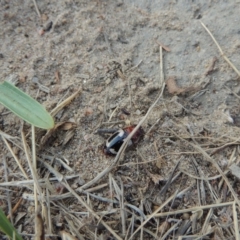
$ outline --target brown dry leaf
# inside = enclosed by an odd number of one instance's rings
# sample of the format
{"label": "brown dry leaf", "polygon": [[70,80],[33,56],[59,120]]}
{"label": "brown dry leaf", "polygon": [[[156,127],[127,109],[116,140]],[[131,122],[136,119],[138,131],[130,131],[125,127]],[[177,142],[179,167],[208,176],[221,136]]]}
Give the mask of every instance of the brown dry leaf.
{"label": "brown dry leaf", "polygon": [[60,231],[60,233],[62,240],[76,240],[78,239],[65,231]]}
{"label": "brown dry leaf", "polygon": [[162,236],[170,227],[170,226],[169,222],[166,221],[164,222],[159,226],[158,231]]}
{"label": "brown dry leaf", "polygon": [[71,130],[72,131],[68,131],[65,135],[63,141],[63,143],[61,144],[65,145],[71,140],[75,133],[75,131]]}
{"label": "brown dry leaf", "polygon": [[205,74],[204,75],[206,76],[212,73],[215,69],[214,70],[215,63],[216,63],[218,59],[215,57],[213,57]]}
{"label": "brown dry leaf", "polygon": [[36,224],[36,231],[35,238],[33,239],[38,240],[44,240],[45,238],[44,226],[42,216],[38,213],[36,216],[36,220],[35,218]]}
{"label": "brown dry leaf", "polygon": [[159,175],[157,174],[152,174],[150,173],[148,174],[152,180],[155,184],[159,184],[160,181],[164,181],[165,179]]}
{"label": "brown dry leaf", "polygon": [[167,89],[168,87],[168,92],[171,94],[177,94],[177,95],[184,92],[186,90],[183,88],[178,87],[176,82],[175,77],[169,77],[166,81]]}
{"label": "brown dry leaf", "polygon": [[49,17],[48,16],[47,14],[43,13],[41,16],[41,18],[43,22],[47,21]]}
{"label": "brown dry leaf", "polygon": [[68,130],[72,130],[70,129],[76,128],[76,123],[72,122],[65,122],[61,125],[61,129],[67,131]]}
{"label": "brown dry leaf", "polygon": [[55,74],[56,83],[59,84],[60,82],[60,75],[59,71],[56,71]]}
{"label": "brown dry leaf", "polygon": [[178,95],[179,94],[188,92],[193,91],[197,91],[201,89],[201,87],[197,86],[199,87],[194,87],[192,86],[184,88],[180,88],[177,84],[175,78],[175,77],[171,76],[173,77],[169,77],[166,81],[166,86],[167,84],[168,91],[170,94],[174,94]]}
{"label": "brown dry leaf", "polygon": [[117,73],[119,77],[123,80],[126,80],[126,78],[123,73],[119,70],[117,70]]}
{"label": "brown dry leaf", "polygon": [[24,73],[20,73],[19,76],[19,82],[23,83],[26,82],[26,78],[27,78],[25,74]]}
{"label": "brown dry leaf", "polygon": [[152,211],[155,211],[161,206],[159,205],[153,205],[152,209],[154,210]]}
{"label": "brown dry leaf", "polygon": [[[161,158],[159,158],[156,162],[156,167],[160,169],[162,169],[165,165],[166,167],[166,162]],[[160,155],[160,157],[161,157],[161,156]]]}
{"label": "brown dry leaf", "polygon": [[[61,128],[61,130],[65,130],[67,131],[72,129],[76,127],[76,123],[70,122],[66,122],[68,121],[64,122],[56,123],[53,129],[48,130],[47,132],[42,138],[40,142],[40,143],[42,147],[53,134],[57,129]],[[70,140],[69,137],[67,142],[66,143],[64,139],[65,144]],[[72,134],[71,138],[73,136]]]}
{"label": "brown dry leaf", "polygon": [[212,239],[213,240],[221,240],[225,239],[221,228],[217,227],[216,227],[214,231],[214,235]]}
{"label": "brown dry leaf", "polygon": [[85,110],[85,114],[84,112],[85,116],[87,116],[94,114],[93,113],[93,109],[91,107],[87,107]]}

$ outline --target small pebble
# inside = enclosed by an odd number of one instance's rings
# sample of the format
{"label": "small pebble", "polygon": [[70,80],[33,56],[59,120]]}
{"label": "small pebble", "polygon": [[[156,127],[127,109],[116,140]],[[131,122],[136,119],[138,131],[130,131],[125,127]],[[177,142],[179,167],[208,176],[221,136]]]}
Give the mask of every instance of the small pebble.
{"label": "small pebble", "polygon": [[81,78],[85,79],[89,79],[89,75],[85,74],[79,74],[78,76]]}
{"label": "small pebble", "polygon": [[103,107],[99,105],[98,107],[97,107],[100,112],[103,112]]}
{"label": "small pebble", "polygon": [[88,116],[93,114],[93,109],[89,107],[88,106],[85,110],[85,115]]}
{"label": "small pebble", "polygon": [[109,78],[107,78],[105,82],[107,86],[108,85],[111,83],[111,79]]}
{"label": "small pebble", "polygon": [[131,89],[134,90],[137,88],[136,84],[132,84],[134,85],[131,85]]}
{"label": "small pebble", "polygon": [[101,70],[102,68],[103,70],[103,66],[101,65],[97,65],[97,67],[96,65],[97,69]]}
{"label": "small pebble", "polygon": [[141,113],[141,112],[138,108],[138,111],[137,109],[135,113],[138,115],[142,114]]}
{"label": "small pebble", "polygon": [[39,80],[38,77],[34,76],[33,75],[32,81],[33,83],[38,84],[39,84]]}

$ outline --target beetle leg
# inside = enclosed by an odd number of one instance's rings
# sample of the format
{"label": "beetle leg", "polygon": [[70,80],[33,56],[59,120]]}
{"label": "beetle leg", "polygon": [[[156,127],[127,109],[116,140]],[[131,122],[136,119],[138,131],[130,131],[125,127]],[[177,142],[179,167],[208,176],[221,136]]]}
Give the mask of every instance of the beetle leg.
{"label": "beetle leg", "polygon": [[104,134],[113,133],[119,130],[117,129],[98,129],[95,134]]}

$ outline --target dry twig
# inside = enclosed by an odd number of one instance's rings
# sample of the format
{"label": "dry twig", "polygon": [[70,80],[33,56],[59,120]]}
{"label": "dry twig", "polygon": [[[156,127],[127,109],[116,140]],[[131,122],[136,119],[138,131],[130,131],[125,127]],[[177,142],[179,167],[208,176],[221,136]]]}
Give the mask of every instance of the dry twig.
{"label": "dry twig", "polygon": [[233,69],[238,75],[239,76],[240,76],[240,72],[239,71],[234,65],[228,58],[224,53],[220,46],[210,31],[201,20],[200,22],[204,28],[208,33],[216,45],[220,52],[222,56],[225,60]]}

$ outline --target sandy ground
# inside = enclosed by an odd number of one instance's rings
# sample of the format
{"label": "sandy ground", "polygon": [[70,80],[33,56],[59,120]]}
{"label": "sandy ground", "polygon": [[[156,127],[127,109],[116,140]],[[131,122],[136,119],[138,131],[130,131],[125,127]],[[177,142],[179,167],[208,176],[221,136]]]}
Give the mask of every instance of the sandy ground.
{"label": "sandy ground", "polygon": [[[240,70],[240,1],[173,1],[140,1],[134,0],[118,1],[76,1],[72,0],[58,1],[36,1],[42,17],[37,14],[32,1],[14,1],[2,0],[0,4],[0,78],[2,82],[7,79],[18,80],[17,86],[32,96],[50,110],[59,102],[81,88],[81,94],[56,116],[56,122],[70,121],[75,123],[76,127],[70,131],[58,130],[39,153],[39,157],[49,163],[52,156],[67,159],[75,174],[81,174],[81,178],[70,183],[76,188],[91,180],[113,162],[114,158],[107,157],[101,152],[106,138],[95,134],[98,128],[121,128],[129,124],[136,124],[140,121],[159,94],[162,85],[160,81],[159,46],[164,46],[163,57],[164,74],[165,80],[174,77],[179,88],[184,90],[173,95],[167,86],[162,98],[144,123],[143,128],[147,134],[134,150],[127,151],[123,159],[112,173],[116,180],[120,177],[124,183],[126,194],[138,207],[141,200],[151,202],[151,206],[160,205],[163,200],[159,194],[162,186],[154,176],[165,181],[180,158],[181,169],[187,173],[196,174],[192,165],[192,158],[199,163],[206,176],[218,175],[217,170],[193,149],[186,145],[170,131],[170,129],[182,136],[197,136],[196,141],[210,153],[226,143],[236,140],[239,136],[239,98],[235,96],[240,92],[239,76],[222,57],[218,49],[202,25],[200,20],[207,26],[233,64]],[[11,136],[19,136],[20,120],[0,105],[0,129]],[[21,233],[34,234],[29,207],[35,204],[25,199],[18,213],[27,213],[17,221],[15,214],[14,221]],[[1,160],[6,155],[9,168],[9,181],[23,180],[9,152],[1,140]],[[66,221],[56,205],[52,211],[53,234],[59,234],[59,230],[69,230]],[[232,146],[214,154],[215,159],[224,170],[233,151],[238,160],[238,150]],[[177,187],[180,191],[187,186],[192,186],[193,181],[185,176],[167,191],[164,197],[169,197]],[[187,196],[181,207],[198,205],[198,201],[194,191]],[[16,203],[23,193],[30,189],[14,187],[12,195],[12,206]],[[73,212],[84,211],[72,197],[68,203]],[[16,153],[22,161],[23,166],[28,168],[22,151],[17,148]],[[57,165],[52,164],[64,175],[74,174]],[[4,196],[0,201],[0,206],[7,212],[7,203]],[[93,201],[92,205],[95,210],[103,209],[102,204]],[[43,179],[47,174],[39,165],[39,173]],[[108,190],[101,190],[98,194],[105,197],[109,194]],[[4,173],[3,163],[0,161],[0,172]],[[37,134],[38,140],[44,134],[40,130]],[[191,151],[197,153],[192,155],[182,153]],[[146,233],[145,239],[155,239]],[[149,164],[136,164],[148,160]],[[84,239],[92,239],[87,233]],[[101,183],[108,181],[107,175]],[[123,114],[127,110],[131,115]],[[0,182],[5,182],[4,178],[0,178]],[[26,133],[30,127],[26,125]]]}

